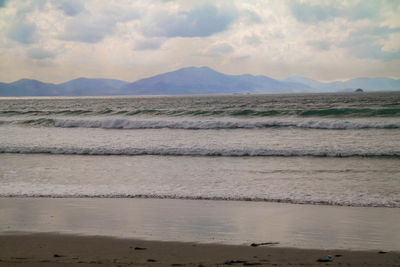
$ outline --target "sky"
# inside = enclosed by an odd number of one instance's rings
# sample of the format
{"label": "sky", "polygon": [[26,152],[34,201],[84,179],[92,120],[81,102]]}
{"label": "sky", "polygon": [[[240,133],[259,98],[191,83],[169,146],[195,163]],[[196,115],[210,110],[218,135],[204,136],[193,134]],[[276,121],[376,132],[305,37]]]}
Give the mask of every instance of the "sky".
{"label": "sky", "polygon": [[322,81],[346,80],[358,77],[383,77],[400,78],[400,0],[221,0],[217,1],[199,0],[135,0],[0,0],[0,82],[10,82],[23,78],[37,79],[46,82],[60,83],[79,77],[120,79],[131,82],[140,79],[190,66],[207,66],[224,73],[236,75],[247,73],[281,79],[294,75],[302,76]]}

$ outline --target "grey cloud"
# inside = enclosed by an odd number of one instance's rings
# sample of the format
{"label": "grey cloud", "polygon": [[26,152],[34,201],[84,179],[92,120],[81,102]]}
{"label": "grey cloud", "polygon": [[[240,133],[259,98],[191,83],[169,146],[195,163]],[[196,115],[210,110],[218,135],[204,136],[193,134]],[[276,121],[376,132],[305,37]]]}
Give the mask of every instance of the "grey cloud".
{"label": "grey cloud", "polygon": [[377,26],[373,27],[367,27],[361,28],[351,34],[351,35],[356,36],[374,36],[383,38],[387,38],[389,34],[393,33],[397,33],[400,32],[400,27],[396,28],[390,28],[386,26],[381,27]]}
{"label": "grey cloud", "polygon": [[0,8],[4,8],[6,5],[8,1],[9,0],[0,0]]}
{"label": "grey cloud", "polygon": [[56,55],[56,53],[46,50],[45,50],[41,48],[33,48],[29,50],[28,49],[27,55],[28,53],[29,58],[36,59],[42,60],[40,59],[54,58]]}
{"label": "grey cloud", "polygon": [[62,1],[59,1],[58,4],[58,8],[64,12],[64,14],[68,15],[69,16],[75,16],[82,12],[84,10],[84,6],[81,1],[77,0],[66,0]]}
{"label": "grey cloud", "polygon": [[297,20],[308,23],[314,23],[319,21],[323,21],[332,19],[340,14],[339,10],[335,7],[323,5],[312,5],[308,3],[304,2],[291,1],[289,6],[293,14]]}
{"label": "grey cloud", "polygon": [[111,35],[114,33],[117,22],[127,22],[140,17],[137,11],[130,7],[124,8],[117,6],[110,5],[93,14],[89,10],[85,10],[85,6],[82,6],[79,15],[71,16],[65,24],[63,33],[59,35],[59,38],[63,40],[90,43],[96,43],[102,41],[107,35]]}
{"label": "grey cloud", "polygon": [[142,29],[144,34],[149,36],[172,37],[205,37],[227,30],[230,25],[237,17],[236,12],[227,9],[219,10],[214,6],[208,5],[188,11],[182,11],[174,14],[170,13],[165,15],[158,15],[154,18],[152,18],[152,22],[146,25]]}
{"label": "grey cloud", "polygon": [[135,47],[136,50],[155,50],[160,48],[162,44],[162,41],[158,40],[150,39],[145,40],[137,41]]}
{"label": "grey cloud", "polygon": [[249,24],[257,24],[262,23],[262,19],[261,18],[258,14],[252,11],[248,10],[247,10],[243,12],[242,15],[243,16],[246,23]]}
{"label": "grey cloud", "polygon": [[326,51],[330,49],[331,47],[331,42],[322,40],[317,40],[319,41],[312,41],[308,42],[308,46],[309,45],[319,50],[324,50]]}
{"label": "grey cloud", "polygon": [[395,52],[383,51],[382,49],[383,45],[381,41],[389,38],[390,33],[396,33],[400,32],[400,28],[378,27],[365,27],[367,28],[362,28],[356,31],[352,32],[347,40],[339,44],[340,48],[341,47],[347,48],[351,54],[357,57],[362,58],[369,58],[383,60],[392,60],[400,58],[400,48]]}
{"label": "grey cloud", "polygon": [[382,27],[364,27],[350,33],[348,38],[340,44],[343,47],[348,47],[362,45],[368,45],[374,43],[376,43],[382,40],[388,39],[390,34],[393,33],[399,33],[400,31],[400,27],[396,28],[390,28],[386,26]]}
{"label": "grey cloud", "polygon": [[69,41],[75,41],[89,43],[96,43],[102,41],[105,37],[113,32],[116,22],[116,21],[108,19],[83,21],[76,19],[66,24],[64,33],[59,38]]}
{"label": "grey cloud", "polygon": [[243,39],[244,43],[245,41],[246,43],[254,46],[259,45],[262,43],[259,37],[253,34],[254,35],[245,36]]}
{"label": "grey cloud", "polygon": [[108,7],[106,12],[107,16],[107,17],[112,18],[117,22],[127,22],[135,19],[139,19],[141,17],[141,13],[137,10],[136,9],[128,8],[125,9]]}
{"label": "grey cloud", "polygon": [[36,26],[32,24],[21,23],[17,23],[12,25],[8,32],[8,37],[20,43],[25,44],[31,44],[35,42],[35,36]]}
{"label": "grey cloud", "polygon": [[360,1],[357,5],[348,10],[348,17],[353,20],[357,20],[362,19],[369,18],[369,19],[378,17],[379,15],[380,10],[382,6],[382,2],[380,1],[372,0],[362,0],[364,1]]}
{"label": "grey cloud", "polygon": [[355,4],[347,6],[347,7],[339,5],[341,4],[333,1],[328,4],[322,2],[319,4],[311,4],[306,2],[292,1],[289,2],[289,7],[292,13],[296,19],[302,22],[309,23],[316,23],[322,21],[329,21],[334,19],[338,17],[346,18],[351,21],[363,19],[371,19],[378,20],[382,18],[380,12],[384,6],[389,5],[389,1],[364,0]]}
{"label": "grey cloud", "polygon": [[393,60],[400,59],[400,49],[397,49],[399,50],[395,52],[389,51],[383,51],[382,49],[382,45],[376,44],[362,44],[364,45],[350,47],[349,52],[359,58],[369,58],[388,61]]}
{"label": "grey cloud", "polygon": [[[21,21],[21,19],[25,19],[26,15],[30,13],[35,10],[42,11],[45,9],[46,4],[48,0],[27,0],[23,1],[14,1],[15,4],[16,2],[17,10],[16,15]],[[6,0],[8,1],[10,0]]]}
{"label": "grey cloud", "polygon": [[209,56],[217,56],[223,54],[228,54],[233,52],[234,50],[232,46],[226,43],[222,43],[224,44],[219,44],[214,46],[209,49],[206,55]]}

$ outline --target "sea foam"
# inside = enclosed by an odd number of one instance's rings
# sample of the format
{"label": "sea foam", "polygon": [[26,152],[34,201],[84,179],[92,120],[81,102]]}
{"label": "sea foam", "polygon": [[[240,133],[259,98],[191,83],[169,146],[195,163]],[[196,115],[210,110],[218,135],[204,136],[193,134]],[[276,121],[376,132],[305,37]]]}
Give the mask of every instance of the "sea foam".
{"label": "sea foam", "polygon": [[304,150],[284,149],[280,150],[270,149],[223,149],[191,148],[143,148],[133,147],[117,148],[95,147],[91,148],[71,147],[17,147],[5,146],[0,148],[0,153],[12,153],[35,154],[54,154],[77,155],[125,155],[130,156],[147,155],[170,156],[212,156],[235,157],[308,157],[392,157],[400,157],[400,150],[376,152],[350,151],[340,150],[330,150],[326,149],[322,150]]}
{"label": "sea foam", "polygon": [[37,126],[67,128],[91,128],[114,129],[160,129],[164,128],[177,129],[190,129],[194,130],[215,129],[253,129],[277,127],[288,127],[310,129],[328,129],[332,130],[361,129],[400,129],[400,121],[396,122],[379,122],[355,121],[315,120],[250,120],[185,120],[136,120],[116,118],[86,119],[63,119],[41,118],[34,118],[23,120],[6,120],[0,121],[0,125],[16,125]]}

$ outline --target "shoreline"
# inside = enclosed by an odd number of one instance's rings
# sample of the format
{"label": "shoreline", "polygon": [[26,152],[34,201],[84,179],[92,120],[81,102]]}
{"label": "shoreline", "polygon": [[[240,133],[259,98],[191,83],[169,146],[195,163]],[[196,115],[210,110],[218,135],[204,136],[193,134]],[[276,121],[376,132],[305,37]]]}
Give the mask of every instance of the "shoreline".
{"label": "shoreline", "polygon": [[105,266],[226,266],[230,265],[239,266],[257,265],[262,266],[319,266],[323,265],[336,266],[344,265],[351,266],[399,266],[400,258],[400,252],[386,251],[323,250],[290,248],[265,246],[209,244],[182,242],[157,241],[99,236],[87,236],[53,233],[14,233],[0,233],[0,266],[93,266],[93,264]]}
{"label": "shoreline", "polygon": [[242,202],[259,203],[274,204],[308,206],[348,208],[368,208],[391,209],[400,209],[399,206],[384,205],[380,206],[356,204],[357,205],[345,204],[341,204],[325,201],[314,202],[310,201],[297,201],[299,202],[283,199],[251,198],[248,197],[238,198],[210,197],[200,197],[180,196],[158,195],[109,195],[111,196],[97,195],[90,196],[84,195],[48,195],[44,194],[32,195],[17,195],[0,195],[0,200],[3,199],[66,199],[64,200],[73,199],[118,199],[127,200],[131,199],[148,200],[171,200],[194,201],[206,201],[229,202],[239,203]]}
{"label": "shoreline", "polygon": [[248,245],[252,243],[278,242],[277,247],[289,247],[305,249],[338,249],[360,251],[375,250],[400,251],[399,235],[400,231],[398,209],[307,205],[298,205],[279,203],[228,201],[157,199],[136,199],[72,198],[63,199],[55,198],[0,198],[0,235],[8,232],[55,233],[91,236],[105,236],[143,240],[153,240],[179,242],[196,242],[208,244]]}

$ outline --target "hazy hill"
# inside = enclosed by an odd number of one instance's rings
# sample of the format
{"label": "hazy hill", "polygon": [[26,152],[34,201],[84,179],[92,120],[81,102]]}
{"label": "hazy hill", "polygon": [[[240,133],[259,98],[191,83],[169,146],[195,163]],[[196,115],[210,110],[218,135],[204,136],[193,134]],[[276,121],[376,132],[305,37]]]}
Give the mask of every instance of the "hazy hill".
{"label": "hazy hill", "polygon": [[264,76],[242,75],[228,75],[217,72],[207,67],[189,67],[144,79],[125,85],[120,90],[121,94],[220,94],[243,93],[281,93],[307,91],[311,90],[308,86],[290,82],[284,82]]}
{"label": "hazy hill", "polygon": [[0,83],[0,96],[19,96],[23,95],[24,91],[16,87],[6,83]]}
{"label": "hazy hill", "polygon": [[49,83],[44,83],[36,80],[28,79],[23,79],[16,81],[9,84],[15,88],[18,88],[17,92],[19,93],[15,95],[23,96],[25,95],[34,96],[40,96],[57,95],[57,92],[55,87],[56,85]]}
{"label": "hazy hill", "polygon": [[58,84],[44,83],[36,80],[26,79],[22,79],[8,84],[6,83],[0,83],[0,96],[63,96],[106,95],[112,95],[119,94],[114,91],[119,89],[126,84],[128,84],[128,82],[112,79],[99,79],[79,78],[64,83]]}
{"label": "hazy hill", "polygon": [[82,78],[78,78],[73,80],[57,85],[57,89],[59,94],[66,95],[111,95],[115,94],[115,90],[116,90],[129,83],[124,81],[112,79],[98,79]]}
{"label": "hazy hill", "polygon": [[102,79],[80,78],[59,84],[45,83],[35,80],[27,79],[23,79],[10,83],[0,83],[0,96],[77,96],[90,95],[94,96],[99,95],[161,95],[194,94],[270,93],[290,93],[313,92],[334,92],[353,91],[359,87],[366,91],[392,91],[396,90],[400,91],[400,80],[385,78],[359,78],[341,82],[335,82],[325,83],[302,77],[297,76],[293,76],[283,80],[279,80],[264,76],[256,76],[247,74],[241,75],[229,75],[221,73],[207,67],[189,67],[139,80],[131,83],[119,80],[111,79]]}
{"label": "hazy hill", "polygon": [[302,77],[298,76],[291,76],[283,81],[290,82],[295,82],[304,84],[309,86],[319,91],[326,92],[351,91],[361,88],[365,91],[400,91],[400,80],[393,79],[387,78],[357,78],[342,82],[340,81],[325,83]]}

